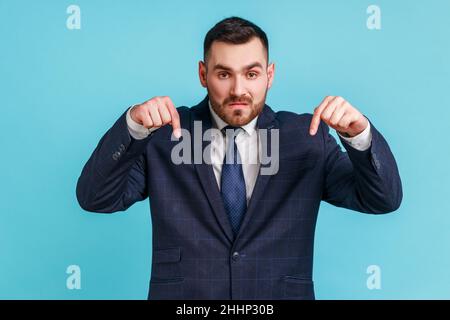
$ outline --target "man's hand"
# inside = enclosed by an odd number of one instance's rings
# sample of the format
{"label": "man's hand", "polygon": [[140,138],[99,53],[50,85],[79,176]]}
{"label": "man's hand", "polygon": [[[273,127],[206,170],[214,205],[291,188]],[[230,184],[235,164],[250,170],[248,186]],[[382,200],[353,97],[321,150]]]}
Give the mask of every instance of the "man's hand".
{"label": "man's hand", "polygon": [[314,108],[314,114],[310,126],[310,135],[314,135],[316,134],[321,120],[344,136],[349,137],[354,137],[363,131],[367,127],[369,123],[366,117],[362,114],[348,102],[340,96],[327,96],[318,107]]}
{"label": "man's hand", "polygon": [[130,115],[133,120],[147,128],[158,128],[167,124],[171,124],[173,128],[173,133],[176,138],[181,138],[181,128],[179,115],[174,105],[169,97],[165,96],[157,96],[141,104],[134,106],[130,111]]}

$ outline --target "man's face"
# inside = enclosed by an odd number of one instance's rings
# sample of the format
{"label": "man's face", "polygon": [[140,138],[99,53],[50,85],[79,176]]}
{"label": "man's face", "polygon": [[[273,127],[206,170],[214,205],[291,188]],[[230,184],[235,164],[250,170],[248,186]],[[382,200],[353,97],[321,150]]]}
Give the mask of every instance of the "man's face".
{"label": "man's face", "polygon": [[207,88],[212,107],[222,120],[233,126],[242,126],[248,123],[258,115],[262,110],[265,103],[267,92],[272,84],[274,73],[274,64],[267,65],[267,56],[266,51],[260,39],[255,37],[245,44],[231,44],[223,42],[214,41],[210,49],[206,64],[200,60],[199,67],[199,75],[202,86]]}

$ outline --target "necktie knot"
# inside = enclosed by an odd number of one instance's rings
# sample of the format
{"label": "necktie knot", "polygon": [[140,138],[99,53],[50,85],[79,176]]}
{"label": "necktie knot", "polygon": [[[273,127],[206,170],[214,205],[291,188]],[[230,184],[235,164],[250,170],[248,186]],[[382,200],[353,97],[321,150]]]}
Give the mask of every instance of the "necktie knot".
{"label": "necktie knot", "polygon": [[235,138],[236,138],[238,134],[240,129],[243,129],[240,127],[236,127],[229,125],[228,125],[222,129],[222,132],[227,139],[225,156],[224,163],[228,165],[239,164],[241,163],[241,159],[237,147]]}
{"label": "necktie knot", "polygon": [[238,130],[242,128],[241,127],[237,127],[229,125],[227,125],[221,130],[224,135],[226,136],[228,134],[232,133],[232,136],[236,136]]}

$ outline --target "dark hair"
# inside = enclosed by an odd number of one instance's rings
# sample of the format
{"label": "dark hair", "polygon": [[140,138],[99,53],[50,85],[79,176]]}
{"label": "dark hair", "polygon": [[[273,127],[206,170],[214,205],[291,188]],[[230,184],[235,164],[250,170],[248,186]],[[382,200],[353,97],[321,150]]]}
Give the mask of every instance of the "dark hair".
{"label": "dark hair", "polygon": [[233,16],[222,20],[209,30],[204,39],[204,58],[205,62],[213,42],[218,41],[235,44],[242,44],[246,43],[255,37],[259,38],[262,42],[267,52],[267,62],[269,58],[269,48],[268,39],[265,32],[259,27],[253,23],[242,18]]}

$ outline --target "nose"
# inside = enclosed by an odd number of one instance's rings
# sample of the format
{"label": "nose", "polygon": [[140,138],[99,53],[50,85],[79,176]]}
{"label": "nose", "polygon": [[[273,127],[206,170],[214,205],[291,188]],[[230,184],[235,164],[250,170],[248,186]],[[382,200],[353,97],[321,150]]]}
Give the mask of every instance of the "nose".
{"label": "nose", "polygon": [[235,79],[231,89],[231,95],[240,97],[241,95],[242,97],[245,93],[244,81],[239,77],[235,77]]}

